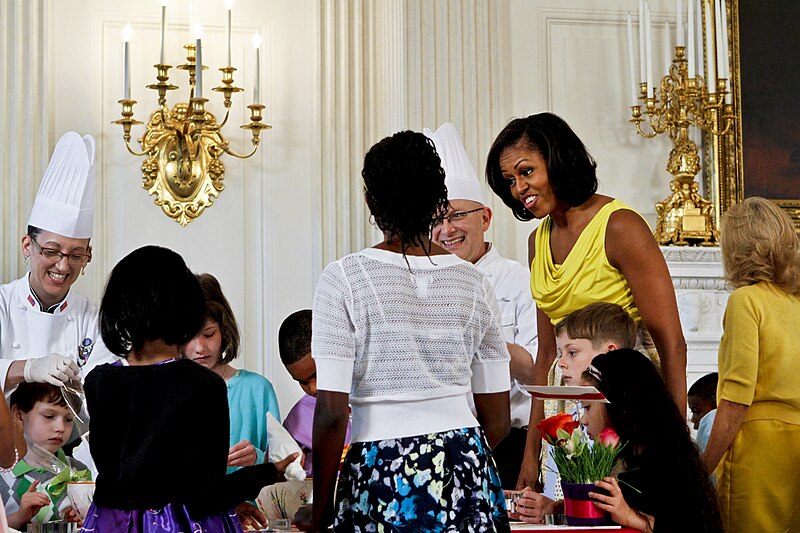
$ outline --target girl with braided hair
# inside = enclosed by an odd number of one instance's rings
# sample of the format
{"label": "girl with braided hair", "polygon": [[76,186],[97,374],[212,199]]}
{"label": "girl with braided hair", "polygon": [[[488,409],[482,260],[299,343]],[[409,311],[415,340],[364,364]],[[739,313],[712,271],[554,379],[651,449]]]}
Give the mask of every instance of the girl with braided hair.
{"label": "girl with braided hair", "polygon": [[[502,490],[490,450],[509,430],[509,357],[500,328],[493,319],[492,306],[497,304],[489,283],[477,269],[430,241],[432,226],[446,212],[447,194],[440,160],[430,139],[419,133],[404,131],[380,141],[367,152],[363,172],[365,199],[376,225],[384,232],[382,242],[327,265],[321,276],[314,299],[311,351],[317,366],[317,398],[313,437],[314,507],[299,512],[295,522],[305,531],[323,531],[333,522],[334,531],[403,530],[426,531],[509,531]],[[352,443],[341,467],[334,505],[334,486],[348,420],[348,405],[352,406]],[[473,416],[467,399],[473,394],[478,416]]]}

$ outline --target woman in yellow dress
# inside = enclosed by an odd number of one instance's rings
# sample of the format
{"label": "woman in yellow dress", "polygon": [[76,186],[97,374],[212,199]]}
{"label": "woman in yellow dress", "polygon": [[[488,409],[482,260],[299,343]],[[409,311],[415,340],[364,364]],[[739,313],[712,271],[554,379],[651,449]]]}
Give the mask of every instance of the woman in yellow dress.
{"label": "woman in yellow dress", "polygon": [[[571,312],[597,301],[616,303],[623,307],[642,328],[645,351],[657,351],[666,383],[681,412],[686,412],[686,346],[680,323],[674,290],[666,264],[648,225],[639,214],[620,201],[597,193],[596,164],[579,138],[561,118],[548,112],[512,120],[497,136],[488,154],[486,172],[489,185],[520,220],[543,219],[541,225],[531,233],[528,243],[532,293],[538,308],[538,350],[533,379],[535,384],[546,385],[548,373],[557,355],[553,325]],[[534,428],[543,415],[542,402],[533,402],[526,452],[517,486],[534,486],[538,476],[539,432]]]}
{"label": "woman in yellow dress", "polygon": [[800,338],[796,335],[800,328],[800,243],[791,219],[774,204],[762,198],[752,197],[730,208],[723,217],[721,227],[721,245],[725,275],[735,289],[727,303],[719,352],[718,408],[711,434],[704,454],[704,461],[710,473],[716,469],[725,532],[732,533],[800,531],[800,480],[795,469],[800,461],[800,388],[796,382],[800,371]]}

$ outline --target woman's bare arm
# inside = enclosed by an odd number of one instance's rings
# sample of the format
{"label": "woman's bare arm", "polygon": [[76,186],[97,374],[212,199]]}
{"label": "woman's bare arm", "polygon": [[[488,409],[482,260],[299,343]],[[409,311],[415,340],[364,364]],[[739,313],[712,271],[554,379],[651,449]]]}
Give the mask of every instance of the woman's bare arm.
{"label": "woman's bare arm", "polygon": [[620,210],[611,215],[607,229],[606,251],[609,262],[623,273],[627,280],[643,322],[652,337],[661,361],[661,370],[668,388],[681,412],[685,416],[687,407],[686,388],[686,342],[682,331],[673,284],[663,256],[648,226],[638,214],[629,210]]}
{"label": "woman's bare arm", "polygon": [[705,450],[703,456],[703,461],[710,475],[716,469],[723,455],[730,447],[736,434],[740,428],[749,406],[722,399],[719,403],[715,417],[711,433]]}

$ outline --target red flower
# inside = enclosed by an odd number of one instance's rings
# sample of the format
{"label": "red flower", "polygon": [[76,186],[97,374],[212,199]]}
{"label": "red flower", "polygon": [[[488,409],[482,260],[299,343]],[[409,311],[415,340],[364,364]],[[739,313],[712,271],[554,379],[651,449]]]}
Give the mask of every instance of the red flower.
{"label": "red flower", "polygon": [[568,434],[572,434],[573,430],[579,426],[579,422],[574,420],[571,414],[560,414],[549,417],[543,420],[536,426],[541,432],[543,440],[551,444],[556,444],[558,440],[557,431],[558,429],[562,429]]}
{"label": "red flower", "polygon": [[617,433],[610,427],[607,427],[599,433],[597,437],[597,441],[607,445],[607,446],[614,447],[619,445],[620,439]]}

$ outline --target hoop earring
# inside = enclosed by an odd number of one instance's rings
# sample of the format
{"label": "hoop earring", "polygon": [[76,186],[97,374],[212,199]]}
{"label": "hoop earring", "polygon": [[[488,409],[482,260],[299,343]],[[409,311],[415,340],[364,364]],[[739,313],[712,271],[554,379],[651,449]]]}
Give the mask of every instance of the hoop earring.
{"label": "hoop earring", "polygon": [[85,266],[83,267],[81,267],[81,274],[82,276],[85,275]]}

